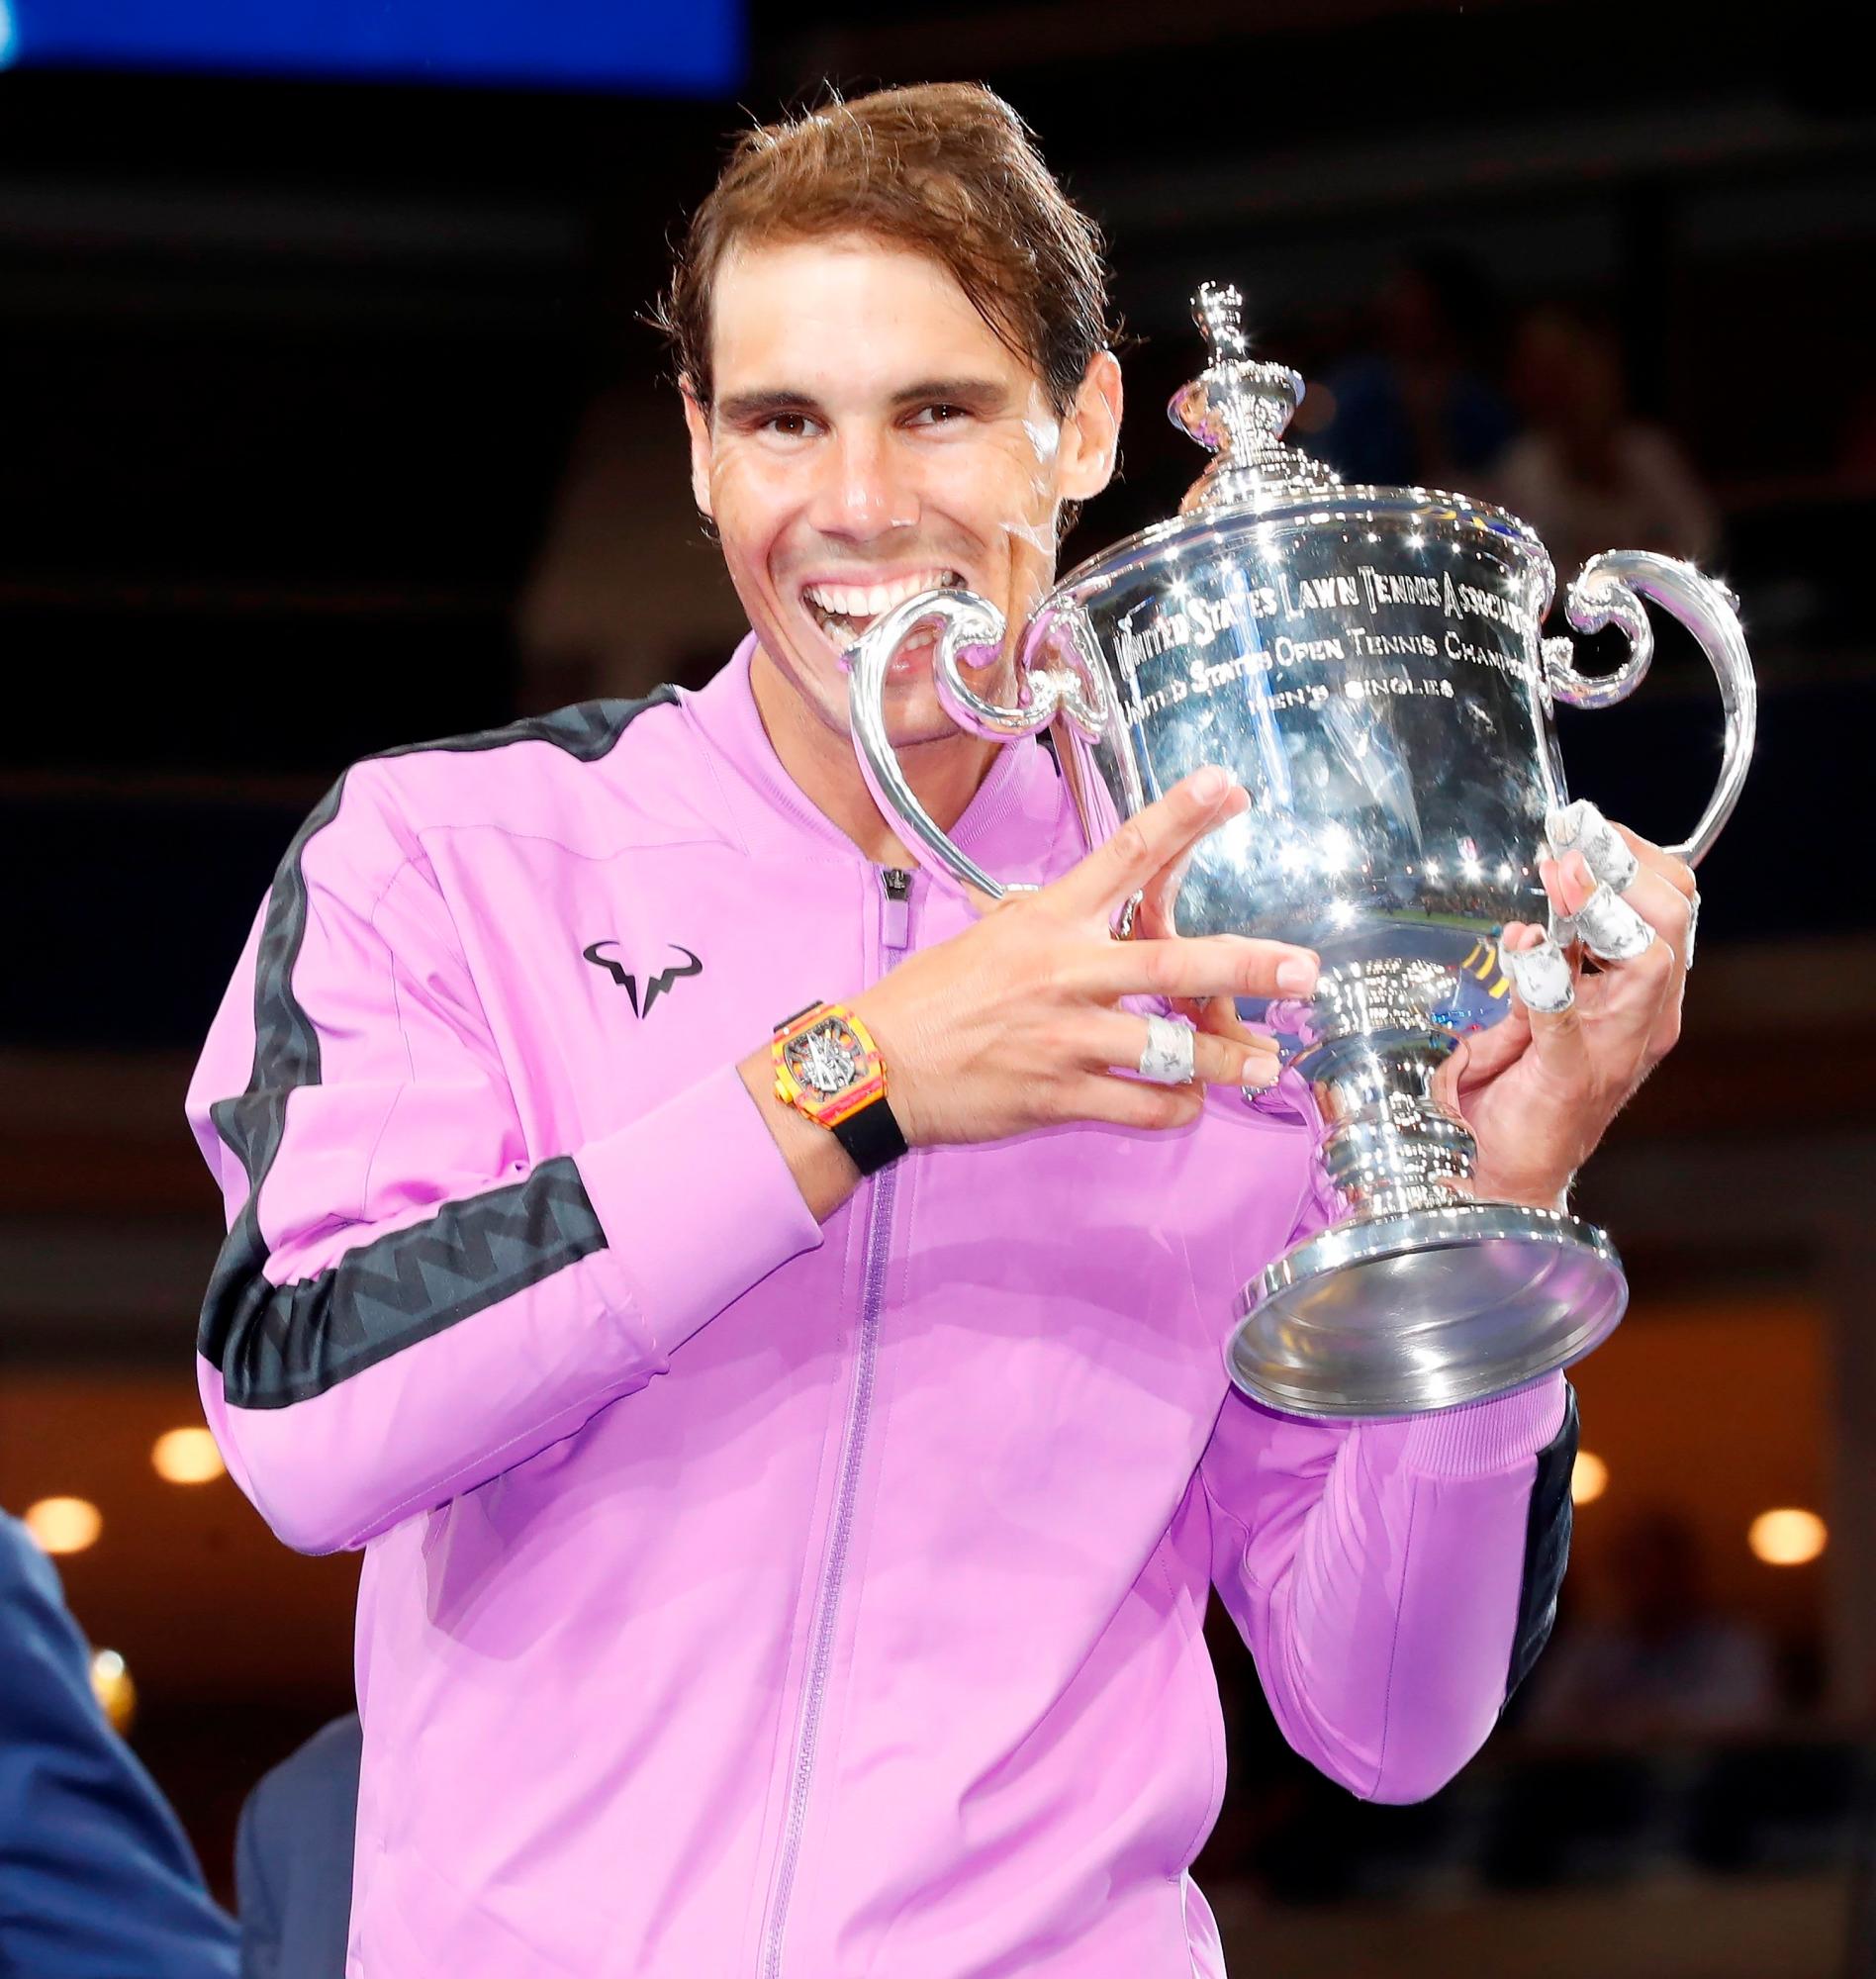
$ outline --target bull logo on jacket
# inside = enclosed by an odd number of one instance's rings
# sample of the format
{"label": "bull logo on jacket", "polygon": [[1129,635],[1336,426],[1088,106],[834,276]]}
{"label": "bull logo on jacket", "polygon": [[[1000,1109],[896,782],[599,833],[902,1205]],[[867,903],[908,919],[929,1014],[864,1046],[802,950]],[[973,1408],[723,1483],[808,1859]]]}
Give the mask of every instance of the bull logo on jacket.
{"label": "bull logo on jacket", "polygon": [[599,952],[604,949],[616,946],[616,942],[609,938],[589,945],[582,951],[584,960],[609,972],[616,984],[626,989],[635,1017],[645,1018],[659,995],[669,990],[677,980],[702,974],[702,960],[694,953],[680,944],[669,944],[687,961],[670,967],[647,979],[642,1006],[639,1000],[637,978],[614,959]]}

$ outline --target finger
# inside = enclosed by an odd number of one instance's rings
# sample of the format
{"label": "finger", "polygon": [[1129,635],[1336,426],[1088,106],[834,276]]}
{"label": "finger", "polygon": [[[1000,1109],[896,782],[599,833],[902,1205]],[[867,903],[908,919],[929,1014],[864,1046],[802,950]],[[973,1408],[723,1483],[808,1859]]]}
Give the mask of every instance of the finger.
{"label": "finger", "polygon": [[[1451,1072],[1454,1081],[1468,1089],[1488,1083],[1520,1058],[1531,1037],[1528,1015],[1521,1001],[1510,997],[1485,1028],[1465,1034],[1441,1072]],[[1493,971],[1510,979],[1505,959],[1508,952],[1515,952],[1542,937],[1543,927],[1521,922],[1508,922],[1500,932],[1492,952]]]}
{"label": "finger", "polygon": [[[1540,861],[1558,912],[1574,916],[1593,898],[1598,883],[1620,895],[1674,950],[1684,969],[1690,956],[1698,895],[1687,863],[1626,828],[1604,819],[1595,806],[1583,801],[1548,814],[1546,831],[1553,846],[1563,838],[1552,870]],[[1616,941],[1638,954],[1647,945],[1621,914],[1611,914],[1599,900],[1592,917],[1614,920]],[[1632,959],[1619,953],[1604,959]]]}
{"label": "finger", "polygon": [[1089,946],[1083,959],[1069,971],[1066,988],[1108,1003],[1126,995],[1157,995],[1171,999],[1219,996],[1306,996],[1314,990],[1320,968],[1314,952],[1294,945],[1230,935],[1172,937]]}
{"label": "finger", "polygon": [[1608,886],[1598,883],[1572,914],[1573,929],[1589,951],[1604,961],[1631,962],[1642,955],[1656,940],[1655,930],[1630,902]]}
{"label": "finger", "polygon": [[1080,1074],[1067,1084],[1061,1099],[1061,1118],[1104,1122],[1123,1126],[1160,1130],[1174,1129],[1190,1124],[1202,1114],[1208,1087],[1199,1082],[1187,1086],[1166,1086],[1104,1073]]}
{"label": "finger", "polygon": [[1554,938],[1563,944],[1579,939],[1588,951],[1603,961],[1629,962],[1644,953],[1655,938],[1655,930],[1628,899],[1605,883],[1595,879],[1584,855],[1574,848],[1555,862],[1540,860],[1540,872],[1558,917]]}
{"label": "finger", "polygon": [[1580,800],[1548,812],[1545,835],[1552,852],[1559,860],[1573,850],[1581,854],[1595,880],[1622,894],[1634,881],[1641,866],[1638,852],[1588,800]]}
{"label": "finger", "polygon": [[1575,995],[1575,974],[1566,955],[1547,930],[1519,923],[1516,928],[1508,927],[1500,943],[1500,957],[1518,998],[1534,1026],[1538,1016],[1556,1016],[1572,1007]]}
{"label": "finger", "polygon": [[1178,891],[1189,868],[1194,847],[1188,844],[1183,851],[1150,878],[1141,891],[1139,907],[1132,928],[1133,937],[1160,937],[1176,933],[1176,902]]}
{"label": "finger", "polygon": [[[1480,1080],[1474,1068],[1471,1039],[1460,1039],[1453,1052],[1436,1070],[1431,1085],[1431,1094],[1436,1104],[1455,1116],[1460,1112],[1460,1094],[1465,1087],[1479,1084]],[[1503,1030],[1507,1026],[1502,1022],[1494,1029]]]}
{"label": "finger", "polygon": [[1625,893],[1631,890],[1638,873],[1652,874],[1690,901],[1698,895],[1693,871],[1685,860],[1618,821],[1607,819],[1594,804],[1584,799],[1547,813],[1546,836],[1550,855],[1560,860],[1571,850],[1581,851],[1594,879]]}
{"label": "finger", "polygon": [[[1266,1088],[1276,1083],[1282,1069],[1273,1048],[1263,1048],[1262,1041],[1246,1043],[1187,1027],[1192,1046],[1194,1077],[1196,1083]],[[1138,1074],[1148,1039],[1146,1019],[1124,1011],[1100,1012],[1088,1032],[1085,1065],[1089,1070],[1113,1069]]]}
{"label": "finger", "polygon": [[1507,1023],[1519,1018],[1529,1027],[1530,1051],[1569,1090],[1581,1084],[1588,1073],[1588,1051],[1575,994],[1575,970],[1549,930],[1526,925],[1518,931],[1517,946],[1501,941],[1500,955],[1511,981],[1513,1013]]}
{"label": "finger", "polygon": [[1690,951],[1697,897],[1690,899],[1679,892],[1670,877],[1643,867],[1624,897],[1673,953],[1683,971]]}
{"label": "finger", "polygon": [[1279,1049],[1274,1039],[1266,1032],[1252,1029],[1238,1013],[1235,998],[1227,994],[1203,997],[1169,998],[1169,1006],[1172,1013],[1187,1018],[1197,1029],[1239,1042],[1251,1049],[1277,1056]]}
{"label": "finger", "polygon": [[1175,862],[1208,831],[1249,805],[1248,794],[1215,764],[1184,779],[1163,797],[1121,823],[1116,831],[1045,891],[1071,913],[1108,915],[1123,900],[1146,887],[1162,869]]}
{"label": "finger", "polygon": [[1637,856],[1643,869],[1654,873],[1690,900],[1697,897],[1697,885],[1692,867],[1680,856],[1661,847],[1626,825],[1611,820],[1612,827]]}
{"label": "finger", "polygon": [[1623,894],[1642,916],[1673,948],[1683,973],[1691,967],[1700,898],[1692,867],[1682,858],[1616,820],[1608,820],[1589,801],[1580,801],[1548,813],[1547,836],[1559,855],[1571,849],[1582,852],[1592,878]]}

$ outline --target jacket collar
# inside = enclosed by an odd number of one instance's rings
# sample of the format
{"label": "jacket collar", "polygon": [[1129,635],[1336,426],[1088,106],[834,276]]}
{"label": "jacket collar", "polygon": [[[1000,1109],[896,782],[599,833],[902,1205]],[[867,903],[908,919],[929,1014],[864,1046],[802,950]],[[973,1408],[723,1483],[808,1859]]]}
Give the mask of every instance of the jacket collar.
{"label": "jacket collar", "polygon": [[[783,767],[763,724],[749,674],[757,637],[752,631],[739,643],[726,665],[700,691],[681,691],[682,705],[704,742],[739,836],[752,851],[788,842],[801,855],[860,862],[859,848],[812,801]],[[1068,805],[1050,750],[1030,742],[1003,746],[950,835],[960,846],[999,878],[1028,879],[1045,866]]]}

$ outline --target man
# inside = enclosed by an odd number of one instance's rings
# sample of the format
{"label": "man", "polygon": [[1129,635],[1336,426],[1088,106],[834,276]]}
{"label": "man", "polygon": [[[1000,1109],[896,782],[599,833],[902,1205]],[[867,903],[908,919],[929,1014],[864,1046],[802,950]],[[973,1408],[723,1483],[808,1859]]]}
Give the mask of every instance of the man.
{"label": "man", "polygon": [[[350,1969],[355,1979],[500,1975],[1181,1975],[1222,1970],[1214,1926],[1187,1873],[1223,1791],[1219,1704],[1199,1626],[1214,1581],[1246,1635],[1285,1735],[1357,1794],[1397,1801],[1434,1792],[1477,1747],[1546,1629],[1559,1565],[1573,1421],[1561,1377],[1448,1415],[1345,1427],[1277,1418],[1229,1391],[1220,1357],[1231,1293],[1320,1215],[1297,1119],[1241,1103],[1275,1068],[1230,1013],[1234,995],[1305,990],[1314,956],[1247,939],[1109,939],[1110,918],[1246,801],[1223,777],[1195,776],[1089,854],[1046,749],[993,750],[953,730],[915,651],[894,671],[891,728],[921,801],[987,870],[1040,889],[980,916],[916,871],[866,796],[847,734],[842,645],[892,599],[954,577],[1021,618],[1049,583],[1063,511],[1112,474],[1121,406],[1097,242],[994,96],[949,85],[876,96],[746,138],[694,222],[671,293],[698,505],[712,521],[753,633],[704,692],[585,707],[357,764],[313,814],[283,861],[192,1084],[190,1113],[233,1219],[201,1332],[204,1397],[234,1473],[285,1541],[310,1551],[365,1546],[357,1649],[363,1748]],[[1492,1192],[1550,1203],[1672,1031],[1688,913],[1681,873],[1645,846],[1628,896],[1664,936],[1553,1016],[1521,1016],[1490,1034],[1465,1094]],[[1189,1086],[1141,1080],[1145,995],[1202,1014]],[[1549,874],[1561,906],[1643,923],[1572,854]],[[770,1037],[778,1026],[841,1090],[783,1098]],[[1541,930],[1516,928],[1506,946],[1560,964]]]}
{"label": "man", "polygon": [[260,1779],[243,1804],[236,1833],[235,1872],[240,1933],[240,1979],[341,1979],[346,1962],[361,1739],[357,1715],[348,1714],[328,1724]]}
{"label": "man", "polygon": [[148,1774],[108,1723],[91,1689],[89,1649],[64,1604],[57,1573],[21,1522],[0,1512],[0,1972],[42,1979],[235,1979],[235,1928],[209,1895],[184,1832]]}

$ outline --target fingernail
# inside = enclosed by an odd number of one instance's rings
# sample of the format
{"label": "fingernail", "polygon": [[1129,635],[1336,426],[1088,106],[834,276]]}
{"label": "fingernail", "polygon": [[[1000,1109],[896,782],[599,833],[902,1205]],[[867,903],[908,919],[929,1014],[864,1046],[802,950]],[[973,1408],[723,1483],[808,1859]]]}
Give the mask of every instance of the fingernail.
{"label": "fingernail", "polygon": [[1192,787],[1193,795],[1203,801],[1213,801],[1223,795],[1231,782],[1227,772],[1221,767],[1215,765],[1202,768],[1193,779]]}
{"label": "fingernail", "polygon": [[1319,964],[1313,958],[1295,957],[1286,959],[1279,963],[1275,972],[1275,981],[1278,988],[1293,993],[1309,993],[1316,988],[1319,974]]}
{"label": "fingernail", "polygon": [[1243,1070],[1240,1083],[1245,1090],[1266,1090],[1276,1084],[1281,1075],[1281,1066],[1275,1055],[1260,1052],[1248,1060]]}

